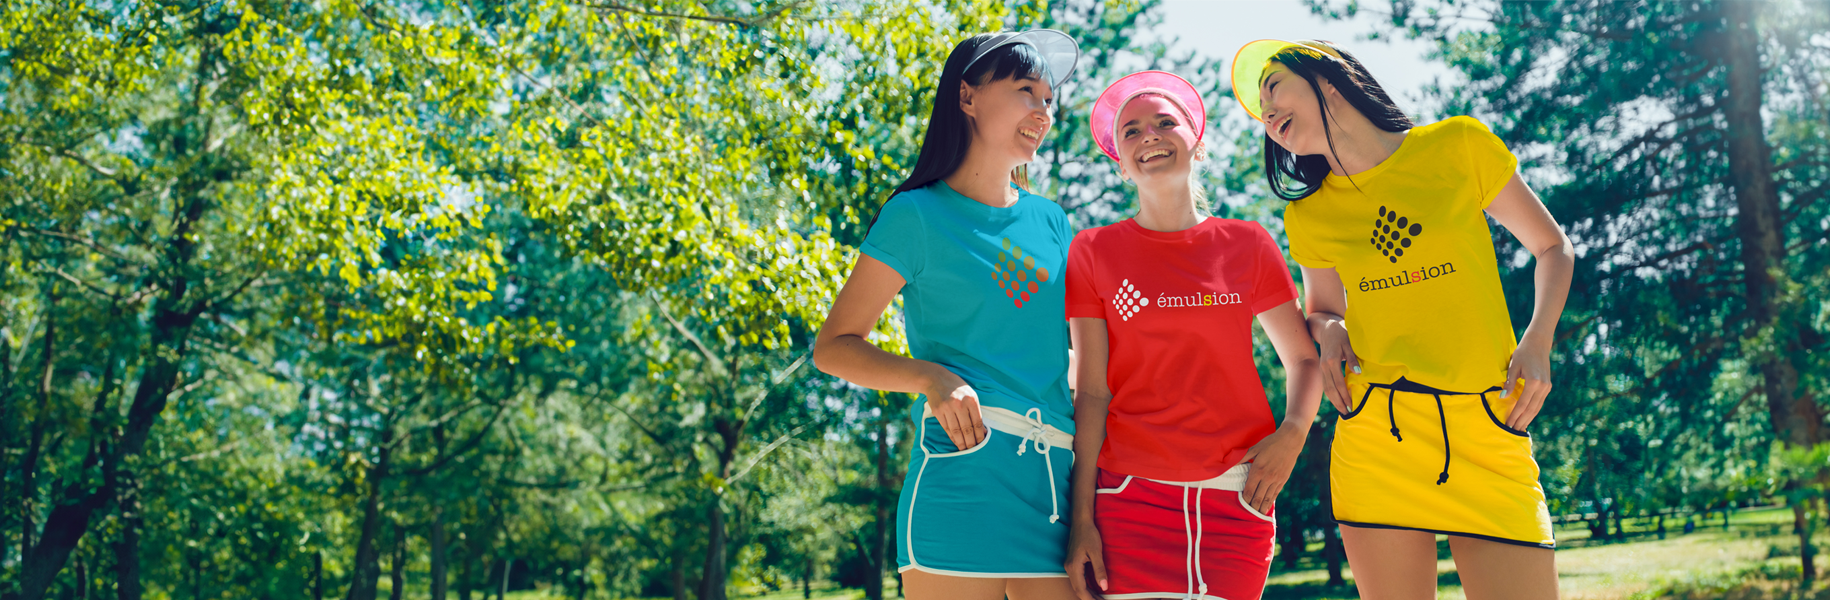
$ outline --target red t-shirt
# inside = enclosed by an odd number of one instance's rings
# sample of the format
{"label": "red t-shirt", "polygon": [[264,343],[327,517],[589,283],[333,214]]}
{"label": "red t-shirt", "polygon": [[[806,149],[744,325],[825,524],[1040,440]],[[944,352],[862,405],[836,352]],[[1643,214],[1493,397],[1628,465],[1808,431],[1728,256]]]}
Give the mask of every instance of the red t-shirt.
{"label": "red t-shirt", "polygon": [[1113,396],[1097,466],[1112,472],[1168,481],[1199,481],[1218,476],[1237,464],[1251,446],[1277,430],[1253,357],[1252,321],[1257,314],[1295,299],[1297,293],[1281,250],[1261,224],[1209,217],[1190,229],[1169,233],[1147,230],[1132,220],[1079,232],[1070,248],[1066,273],[1066,316],[1105,319],[1109,338],[1108,384]]}

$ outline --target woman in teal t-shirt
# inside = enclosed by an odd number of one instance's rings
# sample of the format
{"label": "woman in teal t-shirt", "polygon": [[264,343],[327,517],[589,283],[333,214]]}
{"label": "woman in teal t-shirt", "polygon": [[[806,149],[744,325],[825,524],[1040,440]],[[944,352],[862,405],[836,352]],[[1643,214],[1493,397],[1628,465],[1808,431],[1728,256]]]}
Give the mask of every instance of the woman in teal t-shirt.
{"label": "woman in teal t-shirt", "polygon": [[[815,343],[814,361],[821,370],[866,388],[922,394],[924,402],[912,411],[916,436],[897,514],[897,557],[907,597],[914,599],[1071,599],[1064,570],[1073,423],[1067,376],[1069,357],[1062,274],[1072,235],[1064,212],[1053,202],[1026,192],[1024,171],[1053,122],[1053,91],[1071,72],[1079,54],[1074,40],[1057,31],[1035,31],[979,35],[956,45],[944,65],[922,150],[910,177],[881,209]],[[892,355],[867,342],[867,336],[897,293],[901,293],[911,357]]]}

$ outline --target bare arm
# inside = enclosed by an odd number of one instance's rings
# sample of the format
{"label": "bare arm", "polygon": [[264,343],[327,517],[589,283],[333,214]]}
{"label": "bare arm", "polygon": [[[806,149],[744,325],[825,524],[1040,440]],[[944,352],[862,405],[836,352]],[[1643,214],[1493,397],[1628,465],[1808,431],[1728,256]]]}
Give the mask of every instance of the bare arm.
{"label": "bare arm", "polygon": [[1081,600],[1094,598],[1085,587],[1084,569],[1090,564],[1095,579],[1104,590],[1107,582],[1102,553],[1102,543],[1094,522],[1094,504],[1096,495],[1097,457],[1104,440],[1109,406],[1112,395],[1107,383],[1107,366],[1109,358],[1109,343],[1105,319],[1071,318],[1070,328],[1076,361],[1074,407],[1076,431],[1074,438],[1075,459],[1071,480],[1071,535],[1066,570],[1070,585]]}
{"label": "bare arm", "polygon": [[1286,412],[1278,430],[1250,448],[1244,460],[1252,461],[1253,465],[1241,494],[1245,501],[1261,512],[1268,512],[1285,483],[1304,444],[1320,404],[1322,393],[1321,368],[1314,344],[1300,310],[1293,300],[1259,313],[1257,320],[1272,343],[1286,372]]}
{"label": "bare arm", "polygon": [[1560,319],[1568,294],[1574,267],[1574,249],[1567,236],[1537,196],[1516,172],[1487,209],[1488,213],[1519,240],[1535,259],[1533,316],[1512,358],[1502,396],[1519,394],[1506,421],[1509,427],[1522,430],[1534,419],[1551,389],[1549,354],[1554,343],[1555,327]]}
{"label": "bare arm", "polygon": [[1347,308],[1345,289],[1335,269],[1301,266],[1304,288],[1304,306],[1309,334],[1319,345],[1320,378],[1322,389],[1338,411],[1343,414],[1351,413],[1353,401],[1348,394],[1344,369],[1358,373],[1360,369],[1347,334],[1344,314]]}
{"label": "bare arm", "polygon": [[816,339],[813,354],[814,365],[824,372],[860,386],[885,391],[926,394],[929,408],[955,445],[961,449],[975,446],[988,435],[980,415],[976,393],[964,380],[936,363],[890,354],[865,339],[906,281],[892,267],[861,253],[847,281],[838,294]]}

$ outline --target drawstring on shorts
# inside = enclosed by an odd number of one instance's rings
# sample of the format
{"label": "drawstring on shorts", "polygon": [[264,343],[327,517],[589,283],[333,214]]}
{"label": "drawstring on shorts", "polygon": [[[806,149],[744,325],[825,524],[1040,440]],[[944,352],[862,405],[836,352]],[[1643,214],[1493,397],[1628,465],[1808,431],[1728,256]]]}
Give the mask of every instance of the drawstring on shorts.
{"label": "drawstring on shorts", "polygon": [[1016,453],[1021,457],[1032,443],[1038,452],[1044,457],[1045,470],[1045,478],[1049,481],[1051,505],[1050,523],[1055,523],[1059,521],[1058,502],[1058,495],[1052,467],[1052,459],[1049,452],[1051,445],[1046,441],[1045,430],[1046,425],[1041,418],[1042,414],[1039,408],[1030,408],[1023,416],[1030,421],[1031,427],[1029,431],[1018,444]]}
{"label": "drawstring on shorts", "polygon": [[1449,468],[1452,456],[1445,410],[1442,400],[1443,395],[1478,395],[1486,404],[1486,393],[1500,389],[1496,387],[1479,393],[1466,393],[1445,391],[1415,383],[1403,378],[1391,384],[1371,384],[1362,400],[1362,406],[1374,389],[1383,388],[1388,392],[1388,413],[1389,430],[1397,442],[1403,441],[1400,429],[1396,422],[1395,405],[1395,392],[1400,391],[1422,395],[1427,394],[1433,396],[1436,404],[1443,441],[1443,466],[1438,475],[1437,485],[1444,485],[1449,480]]}

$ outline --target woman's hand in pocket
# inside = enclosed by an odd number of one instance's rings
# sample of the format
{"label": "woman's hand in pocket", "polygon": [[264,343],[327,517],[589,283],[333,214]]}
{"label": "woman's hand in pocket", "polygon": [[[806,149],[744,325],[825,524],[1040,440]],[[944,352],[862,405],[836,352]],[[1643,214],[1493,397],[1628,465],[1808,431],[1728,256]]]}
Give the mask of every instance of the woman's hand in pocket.
{"label": "woman's hand in pocket", "polygon": [[1286,425],[1260,441],[1249,449],[1242,461],[1251,463],[1247,479],[1240,494],[1246,503],[1261,514],[1270,514],[1278,496],[1287,481],[1307,438],[1307,428]]}
{"label": "woman's hand in pocket", "polygon": [[1344,415],[1351,414],[1354,404],[1349,396],[1346,372],[1360,373],[1360,366],[1351,344],[1344,320],[1336,318],[1328,318],[1320,323],[1319,327],[1314,327],[1314,336],[1319,346],[1320,373],[1325,394],[1337,411]]}
{"label": "woman's hand in pocket", "polygon": [[933,377],[934,383],[926,393],[928,411],[938,422],[958,450],[965,450],[975,447],[988,437],[988,432],[983,423],[977,392],[953,372],[937,367],[940,372]]}

